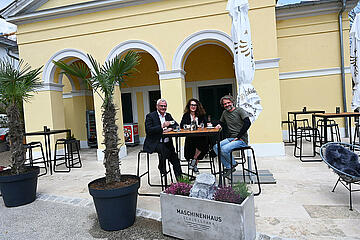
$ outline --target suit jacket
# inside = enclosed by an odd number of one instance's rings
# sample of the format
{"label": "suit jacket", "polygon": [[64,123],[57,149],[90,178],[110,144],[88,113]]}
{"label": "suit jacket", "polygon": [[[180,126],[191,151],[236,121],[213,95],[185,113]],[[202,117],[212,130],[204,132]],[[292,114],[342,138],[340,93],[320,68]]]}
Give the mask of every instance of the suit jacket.
{"label": "suit jacket", "polygon": [[[152,153],[154,152],[158,144],[159,144],[163,134],[163,128],[162,130],[160,119],[157,110],[146,115],[145,124],[146,137],[144,143],[143,149],[147,152]],[[170,113],[166,113],[165,118],[166,121],[175,121],[175,124],[169,126],[170,128],[174,128],[179,125],[176,122],[173,118]],[[172,141],[170,139],[169,143],[172,145]]]}

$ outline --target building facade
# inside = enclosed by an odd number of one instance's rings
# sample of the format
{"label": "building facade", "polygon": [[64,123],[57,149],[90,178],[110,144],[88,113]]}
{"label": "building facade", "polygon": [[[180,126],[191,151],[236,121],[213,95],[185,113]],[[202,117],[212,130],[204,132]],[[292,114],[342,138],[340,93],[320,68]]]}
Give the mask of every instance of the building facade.
{"label": "building facade", "polygon": [[[53,129],[71,128],[74,136],[82,141],[82,145],[86,147],[86,111],[95,110],[98,145],[98,158],[102,160],[102,144],[101,99],[76,78],[63,75],[53,64],[52,60],[63,60],[67,62],[82,61],[90,67],[87,52],[102,63],[129,50],[136,50],[141,56],[142,60],[138,70],[115,95],[118,112],[119,135],[123,142],[123,122],[138,122],[140,139],[145,139],[144,119],[146,114],[155,108],[155,102],[160,96],[168,100],[168,111],[180,122],[187,98],[198,97],[214,120],[220,116],[218,99],[225,94],[238,94],[233,65],[233,50],[230,32],[231,20],[226,9],[227,0],[100,0],[96,1],[68,0],[19,0],[0,14],[18,26],[17,36],[20,56],[34,67],[44,66],[42,75],[43,87],[25,106],[26,131],[37,131],[45,125]],[[263,111],[250,129],[250,142],[259,156],[284,155],[281,121],[286,119],[288,110],[301,110],[303,106],[330,111],[342,103],[340,72],[338,13],[342,3],[334,0],[300,4],[277,8],[274,0],[249,0],[249,14],[256,67],[254,85],[262,101]],[[348,25],[347,13],[356,3],[349,0],[343,16],[343,25],[346,72],[346,95],[349,107],[351,100],[351,78],[349,74]],[[126,145],[121,146],[121,155],[126,156]]]}

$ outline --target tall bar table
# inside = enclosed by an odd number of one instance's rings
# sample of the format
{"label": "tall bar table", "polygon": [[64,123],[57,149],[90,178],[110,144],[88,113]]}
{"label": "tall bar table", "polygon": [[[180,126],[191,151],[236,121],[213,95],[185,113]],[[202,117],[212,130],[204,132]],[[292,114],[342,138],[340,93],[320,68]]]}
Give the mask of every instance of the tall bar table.
{"label": "tall bar table", "polygon": [[212,128],[208,128],[204,127],[206,128],[199,128],[196,130],[190,131],[192,130],[186,130],[182,129],[179,131],[170,131],[163,134],[163,137],[175,137],[175,138],[191,136],[215,136],[219,152],[218,157],[219,172],[214,174],[219,174],[219,185],[225,185],[225,178],[222,173],[221,154],[220,142],[221,140],[221,130],[223,129]]}
{"label": "tall bar table", "polygon": [[63,129],[61,130],[53,130],[45,131],[29,132],[24,134],[24,136],[44,136],[45,145],[46,159],[48,165],[50,169],[50,173],[52,176],[52,164],[51,159],[52,161],[51,150],[51,146],[50,135],[53,135],[63,133],[67,133],[69,137],[70,135],[71,137],[71,130],[69,129]]}
{"label": "tall bar table", "polygon": [[348,118],[349,128],[349,140],[350,144],[352,144],[351,125],[351,119],[356,117],[360,117],[360,113],[358,112],[344,112],[340,113],[319,113],[313,114],[313,125],[316,121],[316,118],[322,118],[324,121],[324,143],[327,143],[328,141],[327,127],[327,123],[328,119],[335,118]]}

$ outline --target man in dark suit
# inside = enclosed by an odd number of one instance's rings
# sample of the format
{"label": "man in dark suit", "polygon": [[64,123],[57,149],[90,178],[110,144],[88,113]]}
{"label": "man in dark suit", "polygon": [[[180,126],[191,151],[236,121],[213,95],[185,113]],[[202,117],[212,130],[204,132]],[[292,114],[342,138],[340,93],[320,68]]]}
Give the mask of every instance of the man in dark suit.
{"label": "man in dark suit", "polygon": [[161,157],[158,167],[161,173],[164,174],[166,173],[166,159],[168,159],[173,166],[174,173],[177,179],[182,176],[182,169],[181,171],[180,161],[176,153],[171,138],[163,138],[162,136],[164,132],[170,131],[178,125],[169,113],[166,112],[167,108],[167,103],[165,99],[159,99],[156,105],[157,111],[152,112],[146,115],[145,126],[146,136],[144,144],[144,151],[151,153],[155,152],[160,153]]}

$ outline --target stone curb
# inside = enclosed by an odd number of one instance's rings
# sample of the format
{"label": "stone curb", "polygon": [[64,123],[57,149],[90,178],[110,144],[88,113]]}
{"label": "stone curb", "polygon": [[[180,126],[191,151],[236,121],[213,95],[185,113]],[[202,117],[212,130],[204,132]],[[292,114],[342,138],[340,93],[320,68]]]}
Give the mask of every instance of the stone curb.
{"label": "stone curb", "polygon": [[[75,198],[69,197],[52,195],[39,193],[37,195],[37,200],[52,202],[67,204],[75,206],[84,207],[94,207],[94,204],[92,199]],[[160,213],[144,209],[137,208],[136,215],[139,216],[159,221],[161,221],[161,215]]]}

